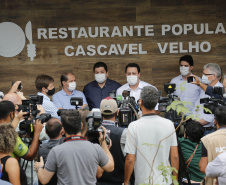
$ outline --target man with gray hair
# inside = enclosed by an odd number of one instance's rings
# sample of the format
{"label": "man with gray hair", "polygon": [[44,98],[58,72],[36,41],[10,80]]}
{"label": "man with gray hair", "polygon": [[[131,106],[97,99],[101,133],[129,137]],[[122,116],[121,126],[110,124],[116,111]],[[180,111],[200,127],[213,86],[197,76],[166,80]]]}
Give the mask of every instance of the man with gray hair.
{"label": "man with gray hair", "polygon": [[[203,70],[202,81],[197,80],[196,76],[194,76],[196,80],[196,81],[192,83],[199,85],[203,90],[201,93],[200,98],[200,99],[205,98],[210,98],[211,93],[210,95],[208,92],[207,87],[211,89],[213,88],[211,87],[223,87],[223,85],[218,81],[220,80],[222,76],[222,72],[220,67],[218,64],[214,63],[207,63],[203,68]],[[199,121],[203,126],[205,130],[204,133],[204,135],[214,132],[214,115],[212,114],[205,114],[203,110],[201,108],[199,112],[198,112],[200,120]],[[206,86],[207,85],[209,86]]]}
{"label": "man with gray hair", "polygon": [[[161,175],[161,171],[158,170],[158,166],[162,164],[166,166],[171,166],[175,168],[178,170],[179,166],[179,160],[175,130],[173,123],[169,120],[156,115],[154,110],[158,100],[158,91],[153,87],[149,86],[145,86],[141,91],[139,103],[142,110],[142,117],[138,120],[131,123],[128,128],[128,133],[126,142],[125,151],[127,154],[125,164],[125,169],[124,184],[127,185],[129,181],[131,174],[134,168],[135,178],[135,184],[137,185],[143,183],[158,184],[162,184],[165,178]],[[172,182],[170,176],[167,176],[168,180],[169,180],[167,184],[171,184]],[[173,175],[177,177],[177,173],[173,170]],[[170,157],[171,165],[169,161],[169,155]]]}

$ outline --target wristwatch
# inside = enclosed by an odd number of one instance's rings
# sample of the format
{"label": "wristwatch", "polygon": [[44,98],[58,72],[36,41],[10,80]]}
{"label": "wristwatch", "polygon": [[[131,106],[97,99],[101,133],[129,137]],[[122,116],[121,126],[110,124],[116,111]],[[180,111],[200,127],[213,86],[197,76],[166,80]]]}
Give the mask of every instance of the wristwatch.
{"label": "wristwatch", "polygon": [[41,168],[44,168],[40,166],[41,167],[37,167],[35,171],[36,171],[37,174],[39,172],[37,171]]}

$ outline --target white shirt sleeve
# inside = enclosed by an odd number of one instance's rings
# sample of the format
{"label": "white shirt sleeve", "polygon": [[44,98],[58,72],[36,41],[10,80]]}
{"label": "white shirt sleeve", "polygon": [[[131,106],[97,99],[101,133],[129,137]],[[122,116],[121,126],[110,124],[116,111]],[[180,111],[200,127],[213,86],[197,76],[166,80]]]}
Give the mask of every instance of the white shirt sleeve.
{"label": "white shirt sleeve", "polygon": [[208,163],[208,164],[206,168],[206,176],[209,177],[215,178],[216,177],[220,176],[222,170],[222,166],[224,163],[222,165],[222,162],[219,157],[218,155],[212,162]]}
{"label": "white shirt sleeve", "polygon": [[134,124],[130,124],[128,128],[127,135],[126,143],[125,147],[124,152],[130,154],[135,154],[136,152],[136,136],[135,132],[136,134],[136,129],[134,127],[135,125]]}

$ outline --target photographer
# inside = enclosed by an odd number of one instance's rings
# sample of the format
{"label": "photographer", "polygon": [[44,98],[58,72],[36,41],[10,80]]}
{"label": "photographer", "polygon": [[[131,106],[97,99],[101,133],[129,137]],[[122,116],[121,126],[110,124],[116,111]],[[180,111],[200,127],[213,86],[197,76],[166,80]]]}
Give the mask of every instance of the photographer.
{"label": "photographer", "polygon": [[[29,148],[24,144],[19,136],[17,136],[17,140],[16,145],[13,151],[12,155],[15,157],[22,158],[30,161],[34,159],[36,155],[39,143],[39,139],[40,133],[43,127],[43,126],[39,120],[36,120],[36,122],[34,125],[34,136],[30,147]],[[15,115],[15,108],[13,103],[9,101],[1,101],[0,104],[0,124],[3,123],[9,123],[14,119]],[[16,117],[15,119],[17,119]]]}
{"label": "photographer", "polygon": [[114,143],[110,149],[110,151],[114,159],[115,163],[115,168],[113,172],[107,173],[109,172],[104,172],[102,176],[98,181],[100,185],[102,184],[106,184],[110,185],[112,184],[117,185],[121,185],[124,181],[124,175],[125,155],[124,150],[126,139],[127,132],[127,128],[125,129],[126,128],[117,127],[115,124],[115,120],[118,114],[118,108],[117,104],[115,100],[109,97],[107,97],[101,101],[100,107],[102,118],[103,116],[102,126],[104,126],[107,130],[108,135],[112,141]]}
{"label": "photographer", "polygon": [[36,162],[34,166],[38,174],[38,177],[41,183],[44,184],[48,183],[54,174],[57,172],[58,184],[74,184],[76,181],[76,184],[90,184],[94,185],[96,182],[96,173],[98,164],[105,170],[109,172],[113,171],[114,167],[114,162],[112,157],[108,149],[105,139],[106,131],[103,127],[104,132],[104,136],[100,131],[100,145],[91,143],[84,138],[81,134],[81,117],[79,112],[75,110],[69,110],[64,112],[61,118],[62,124],[64,128],[66,137],[63,144],[60,145],[53,148],[48,155],[46,164],[44,169],[44,164],[43,159],[44,158],[40,157],[40,162]]}

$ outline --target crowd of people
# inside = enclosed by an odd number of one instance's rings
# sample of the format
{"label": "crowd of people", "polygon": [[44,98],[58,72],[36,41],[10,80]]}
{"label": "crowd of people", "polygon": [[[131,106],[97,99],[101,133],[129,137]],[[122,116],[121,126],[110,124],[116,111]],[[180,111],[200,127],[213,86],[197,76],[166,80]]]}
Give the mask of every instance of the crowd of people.
{"label": "crowd of people", "polygon": [[[223,184],[226,177],[225,157],[226,139],[226,108],[222,102],[226,100],[223,92],[226,87],[226,79],[223,75],[220,66],[215,63],[208,63],[203,68],[202,79],[193,74],[194,64],[192,56],[186,55],[179,58],[179,65],[180,75],[172,79],[170,84],[176,84],[176,88],[173,94],[181,101],[190,103],[186,104],[187,111],[185,116],[196,115],[196,120],[188,119],[185,124],[184,136],[178,137],[172,120],[164,118],[159,110],[159,93],[156,87],[141,80],[141,73],[140,66],[135,63],[129,63],[125,68],[127,83],[123,85],[108,78],[108,68],[104,62],[98,62],[92,67],[95,80],[89,83],[84,87],[83,92],[76,90],[76,76],[71,72],[64,72],[60,78],[62,89],[55,94],[54,80],[50,75],[37,75],[35,82],[38,97],[42,97],[42,104],[25,106],[26,99],[21,90],[21,81],[15,82],[9,91],[3,95],[0,104],[0,185],[6,185],[10,184],[17,185],[35,185],[40,184],[59,185],[64,184],[93,185],[97,184],[101,185],[156,184],[176,184],[176,180],[181,184],[204,184],[208,185]],[[123,91],[129,91],[129,96],[133,98],[139,108],[139,119],[133,121],[126,127],[119,126],[119,107],[117,102],[114,98],[118,97],[126,99]],[[207,98],[213,101],[214,111],[208,114],[204,113],[200,99]],[[94,115],[90,116],[90,112],[95,110],[101,114],[100,125],[96,130],[97,121]],[[77,106],[71,104],[71,98],[82,98],[82,103]],[[52,117],[43,123],[41,118],[48,113]],[[108,96],[115,91],[115,97]],[[217,93],[212,89],[219,87]],[[91,139],[91,134],[96,140]],[[187,80],[192,77],[192,81]]]}

